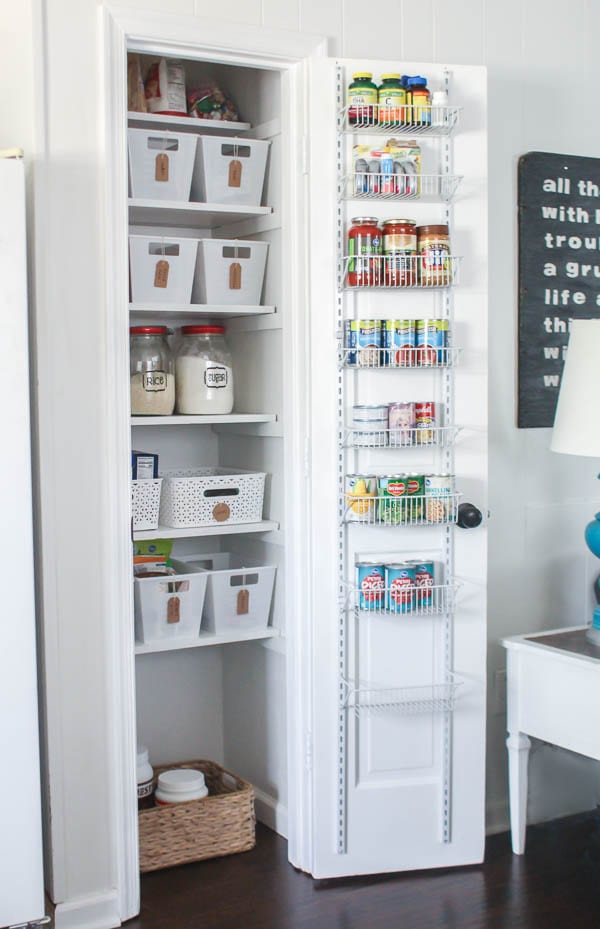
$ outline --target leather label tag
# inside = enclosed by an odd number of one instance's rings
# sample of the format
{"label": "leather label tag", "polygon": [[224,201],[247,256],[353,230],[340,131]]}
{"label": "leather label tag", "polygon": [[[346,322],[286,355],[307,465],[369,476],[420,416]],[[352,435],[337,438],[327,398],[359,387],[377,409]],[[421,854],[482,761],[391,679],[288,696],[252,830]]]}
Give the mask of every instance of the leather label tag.
{"label": "leather label tag", "polygon": [[167,154],[161,153],[156,156],[155,163],[155,181],[160,182],[168,182],[169,178],[169,158]]}
{"label": "leather label tag", "polygon": [[223,522],[229,519],[231,511],[229,506],[226,503],[223,502],[216,504],[212,511],[214,519],[218,522]]}
{"label": "leather label tag", "polygon": [[237,615],[245,615],[249,613],[249,592],[247,589],[243,589],[238,592],[237,599]]}
{"label": "leather label tag", "polygon": [[240,263],[234,262],[230,265],[229,274],[229,290],[240,290],[242,285],[242,269]]}
{"label": "leather label tag", "polygon": [[228,186],[231,187],[238,188],[241,186],[242,170],[242,164],[238,159],[234,159],[229,163]]}
{"label": "leather label tag", "polygon": [[175,624],[180,622],[180,597],[172,597],[168,600],[167,607],[167,624]]}
{"label": "leather label tag", "polygon": [[168,284],[169,268],[169,262],[163,259],[158,261],[155,268],[154,287],[157,288],[166,288]]}

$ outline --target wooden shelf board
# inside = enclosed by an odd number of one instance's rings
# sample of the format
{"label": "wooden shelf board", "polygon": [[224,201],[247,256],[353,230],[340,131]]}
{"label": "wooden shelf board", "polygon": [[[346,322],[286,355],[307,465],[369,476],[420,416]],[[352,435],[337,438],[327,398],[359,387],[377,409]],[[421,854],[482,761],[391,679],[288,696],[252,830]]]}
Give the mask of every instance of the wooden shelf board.
{"label": "wooden shelf board", "polygon": [[224,535],[242,534],[274,531],[279,528],[279,523],[271,520],[264,520],[257,523],[240,523],[178,529],[169,527],[159,526],[155,529],[147,530],[138,530],[133,532],[133,537],[135,541],[161,538],[170,539],[217,536]]}
{"label": "wooden shelf board", "polygon": [[248,413],[234,413],[226,415],[184,415],[162,416],[131,416],[131,426],[151,426],[198,425],[254,423],[262,423],[275,422],[277,418],[276,414]]}
{"label": "wooden shelf board", "polygon": [[231,318],[275,314],[275,306],[229,305],[192,304],[177,305],[173,304],[152,304],[130,303],[129,308],[131,320],[156,316],[166,319],[183,318],[204,318],[227,317]]}
{"label": "wooden shelf board", "polygon": [[235,632],[219,634],[201,631],[199,636],[192,639],[170,639],[148,643],[135,643],[135,654],[139,655],[193,648],[229,644],[275,638],[279,636],[278,630],[271,628],[245,632]]}
{"label": "wooden shelf board", "polygon": [[234,204],[221,204],[136,198],[129,198],[129,223],[140,227],[146,225],[154,226],[185,227],[196,226],[200,228],[212,228],[242,221],[254,216],[270,215],[273,208],[266,206],[249,206]]}
{"label": "wooden shelf board", "polygon": [[133,128],[152,128],[182,132],[192,132],[201,133],[205,131],[210,133],[232,135],[242,132],[246,132],[252,128],[250,123],[221,120],[203,120],[185,116],[170,116],[159,114],[130,112],[128,114],[128,127]]}

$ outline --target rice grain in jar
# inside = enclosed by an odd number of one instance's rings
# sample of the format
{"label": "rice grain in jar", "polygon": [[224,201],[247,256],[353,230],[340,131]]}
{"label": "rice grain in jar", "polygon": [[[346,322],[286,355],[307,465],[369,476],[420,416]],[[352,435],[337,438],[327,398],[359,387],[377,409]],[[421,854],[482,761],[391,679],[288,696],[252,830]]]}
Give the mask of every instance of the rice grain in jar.
{"label": "rice grain in jar", "polygon": [[451,251],[450,246],[449,229],[447,223],[437,225],[427,225],[417,227],[420,282],[422,286],[447,286],[452,283],[452,275],[450,257]]}
{"label": "rice grain in jar", "polygon": [[348,234],[348,285],[352,287],[361,286],[372,286],[379,283],[382,240],[377,218],[371,217],[356,217],[351,220],[352,224]]}
{"label": "rice grain in jar", "polygon": [[385,282],[387,286],[414,286],[417,282],[416,256],[417,252],[417,228],[415,220],[403,219],[391,219],[383,222],[383,251],[385,266]]}
{"label": "rice grain in jar", "polygon": [[170,330],[164,326],[140,326],[130,328],[130,391],[132,415],[167,416],[173,413],[175,402],[175,380],[173,356],[167,340]]}

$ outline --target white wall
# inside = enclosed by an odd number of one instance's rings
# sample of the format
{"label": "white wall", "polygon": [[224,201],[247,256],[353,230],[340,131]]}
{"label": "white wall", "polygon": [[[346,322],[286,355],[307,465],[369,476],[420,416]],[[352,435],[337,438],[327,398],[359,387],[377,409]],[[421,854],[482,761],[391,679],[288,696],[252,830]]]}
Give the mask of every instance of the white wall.
{"label": "white wall", "polygon": [[[600,500],[593,462],[549,455],[549,431],[516,431],[514,409],[516,324],[515,237],[516,157],[530,148],[595,156],[599,151],[596,103],[599,66],[593,40],[600,27],[600,5],[590,0],[571,0],[567,8],[557,0],[396,0],[371,15],[363,0],[229,0],[218,12],[231,21],[328,35],[332,54],[488,65],[489,70],[491,431],[490,436],[490,676],[505,663],[498,641],[502,635],[582,621],[586,600],[585,575],[595,569],[585,555],[580,529]],[[55,576],[43,575],[46,598],[46,665],[56,681],[49,696],[50,766],[56,780],[50,801],[64,813],[64,834],[56,837],[53,886],[54,899],[109,898],[117,880],[108,820],[92,816],[92,809],[110,805],[110,733],[92,725],[109,701],[110,684],[105,673],[108,645],[104,636],[101,546],[97,530],[102,514],[102,469],[104,417],[101,371],[103,295],[99,78],[99,4],[94,0],[46,0],[36,20],[45,33],[43,85],[34,89],[46,117],[46,132],[39,121],[33,134],[33,111],[16,106],[0,121],[5,139],[32,145],[39,184],[37,210],[52,208],[43,230],[38,228],[37,301],[42,466],[54,479],[54,493],[42,500],[45,546],[60,551],[60,568]],[[542,749],[532,755],[531,810],[535,817],[559,815],[574,807],[592,806],[597,798],[597,777],[592,764]],[[505,824],[506,787],[503,716],[494,715],[494,693],[490,700],[489,755],[489,809],[492,826]],[[215,18],[213,0],[128,0],[128,5]],[[16,56],[15,35],[1,33],[0,62],[13,54],[13,79],[22,78],[32,100],[30,48]],[[59,385],[63,399],[56,409],[45,401],[44,384]],[[23,39],[29,26],[17,3],[12,14]]]}

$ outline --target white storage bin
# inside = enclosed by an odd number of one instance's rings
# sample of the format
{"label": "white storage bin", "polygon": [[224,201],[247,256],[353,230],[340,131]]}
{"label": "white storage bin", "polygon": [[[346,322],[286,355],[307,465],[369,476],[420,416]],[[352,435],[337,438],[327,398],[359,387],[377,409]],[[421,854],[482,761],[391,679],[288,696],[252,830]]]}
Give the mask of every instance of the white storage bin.
{"label": "white storage bin", "polygon": [[261,140],[244,139],[215,136],[199,136],[192,182],[192,200],[211,203],[233,204],[253,206],[261,205],[267,158],[270,142]]}
{"label": "white storage bin", "polygon": [[190,304],[198,244],[198,239],[170,238],[155,236],[130,235],[129,240],[131,292],[132,303],[151,303]]}
{"label": "white storage bin", "polygon": [[193,303],[227,305],[250,305],[255,306],[260,304],[269,243],[245,240],[211,239],[199,239],[193,291]]}
{"label": "white storage bin", "polygon": [[158,526],[162,479],[145,479],[143,480],[132,480],[132,514],[133,530],[156,529]]}
{"label": "white storage bin", "polygon": [[186,563],[173,560],[171,564],[178,574],[168,576],[148,578],[134,577],[135,634],[137,642],[146,643],[168,639],[191,639],[199,636],[208,575],[203,569]]}
{"label": "white storage bin", "polygon": [[258,566],[252,561],[231,553],[218,553],[203,556],[190,563],[197,567],[206,568],[209,573],[202,623],[203,630],[218,633],[254,631],[267,629],[274,586],[276,566]]}
{"label": "white storage bin", "polygon": [[128,129],[128,136],[130,181],[131,197],[143,199],[157,199],[173,201],[189,201],[196,154],[196,135],[188,133],[177,133],[137,129]]}
{"label": "white storage bin", "polygon": [[258,522],[262,519],[265,474],[225,468],[200,468],[196,469],[163,472],[163,486],[161,495],[160,518],[161,525],[173,528],[184,528]]}

